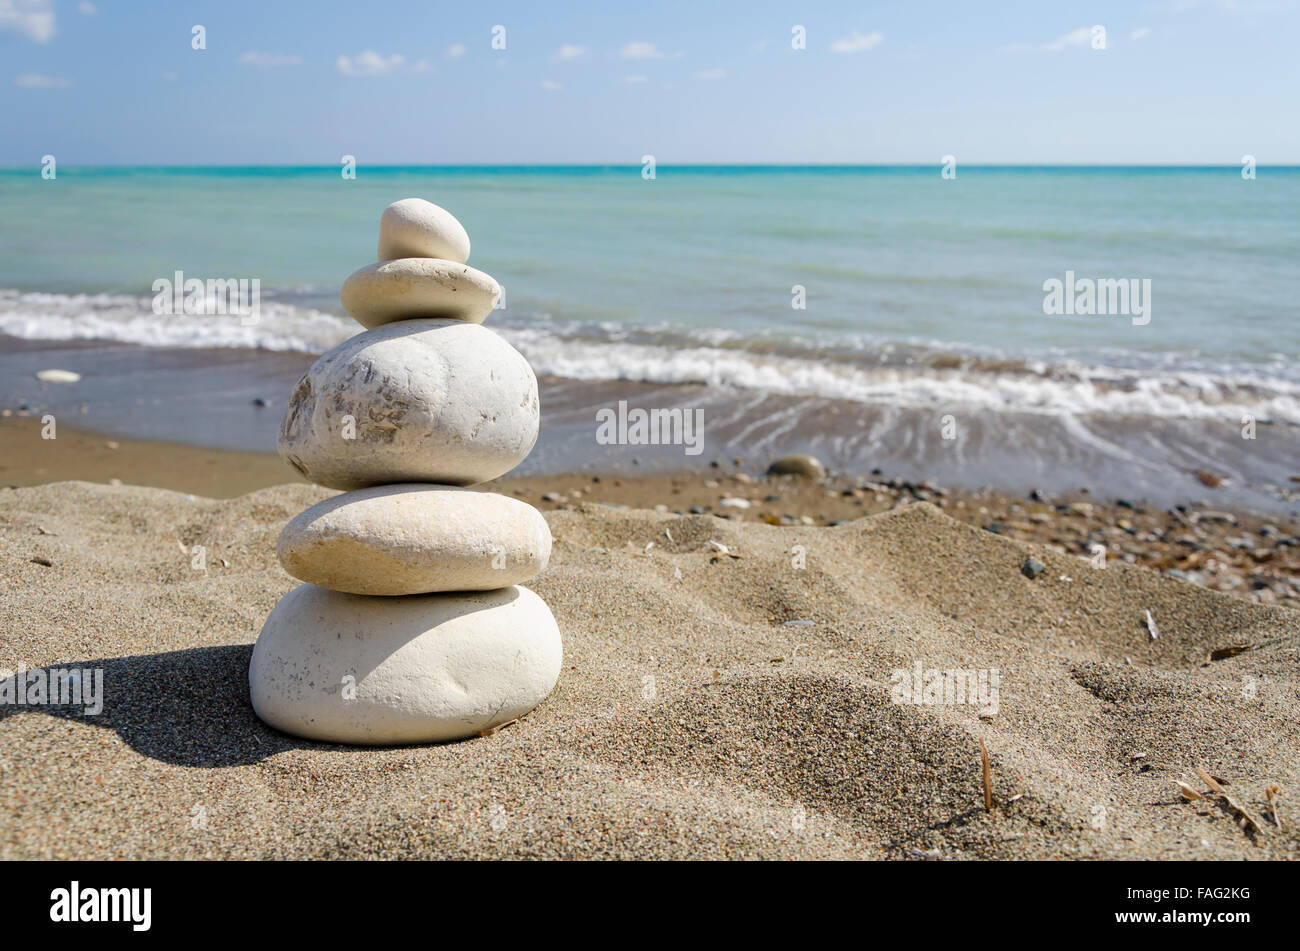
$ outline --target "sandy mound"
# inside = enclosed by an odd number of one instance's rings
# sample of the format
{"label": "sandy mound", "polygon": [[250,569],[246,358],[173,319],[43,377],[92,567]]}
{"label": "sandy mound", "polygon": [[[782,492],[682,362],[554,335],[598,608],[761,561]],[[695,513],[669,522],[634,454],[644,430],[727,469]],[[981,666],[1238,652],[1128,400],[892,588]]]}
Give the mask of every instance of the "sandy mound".
{"label": "sandy mound", "polygon": [[[286,485],[222,502],[154,489],[63,483],[0,492],[0,667],[102,667],[105,705],[96,717],[68,707],[0,705],[0,858],[580,856],[769,857],[1016,857],[1295,858],[1295,779],[1300,763],[1300,613],[1229,598],[1143,569],[1090,563],[975,530],[922,503],[834,528],[781,527],[591,506],[547,515],[557,541],[550,569],[532,587],[551,604],[565,637],[566,666],[555,694],[528,718],[489,737],[443,746],[360,750],[299,741],[262,726],[248,706],[246,675],[251,644],[273,602],[293,585],[273,556],[283,522],[328,491]],[[998,669],[997,713],[973,704],[896,704],[893,672],[911,671]],[[1250,834],[1218,803],[1180,801],[1175,778],[1202,789],[1195,765],[1231,783],[1226,789],[1266,827]],[[991,754],[993,811],[983,810],[979,737]],[[1283,830],[1272,827],[1265,789],[1281,785]],[[1047,566],[1033,581],[1019,570],[1030,552]],[[1240,644],[1256,648],[1212,661],[1209,653]],[[1153,640],[1144,621],[1149,609],[1160,634]],[[191,567],[201,545],[207,569]]]}

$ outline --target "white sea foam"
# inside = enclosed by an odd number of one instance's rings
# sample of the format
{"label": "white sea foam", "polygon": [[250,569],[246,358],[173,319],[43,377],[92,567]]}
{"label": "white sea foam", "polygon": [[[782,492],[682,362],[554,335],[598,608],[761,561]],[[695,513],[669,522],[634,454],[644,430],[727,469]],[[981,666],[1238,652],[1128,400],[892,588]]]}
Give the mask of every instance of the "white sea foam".
{"label": "white sea foam", "polygon": [[238,316],[154,315],[150,298],[115,294],[68,295],[0,290],[0,333],[28,339],[69,340],[105,340],[160,347],[264,349],[278,351],[323,352],[357,331],[358,327],[352,320],[330,313],[262,298],[259,319],[246,327]]}
{"label": "white sea foam", "polygon": [[502,333],[523,352],[538,373],[588,380],[620,379],[662,383],[691,383],[761,390],[777,394],[817,396],[904,407],[924,407],[1052,414],[1097,413],[1225,420],[1231,424],[1248,414],[1260,420],[1300,423],[1300,384],[1257,378],[1223,378],[1204,373],[1145,375],[1119,386],[1114,382],[1115,372],[1104,367],[1062,378],[1037,374],[935,369],[924,367],[875,367],[708,347],[681,349],[632,344],[617,345],[560,338],[546,332],[515,328]]}
{"label": "white sea foam", "polygon": [[[632,328],[618,324],[560,323],[540,315],[509,324],[494,317],[489,324],[525,354],[538,374],[584,380],[622,380],[669,384],[695,384],[796,396],[814,396],[890,406],[1068,415],[1092,413],[1218,420],[1233,426],[1244,416],[1300,425],[1300,382],[1261,368],[1213,369],[1207,361],[1189,361],[1184,367],[1163,359],[1145,368],[1099,365],[1068,358],[1024,361],[1017,370],[981,369],[978,361],[938,367],[928,365],[924,356],[947,351],[932,344],[900,358],[897,345],[858,340],[828,350],[828,341],[778,342],[768,338],[747,343],[737,332],[679,328]],[[159,347],[242,348],[320,353],[361,330],[349,317],[263,297],[259,322],[245,327],[238,317],[155,316],[146,297],[107,294],[70,295],[0,291],[0,333],[31,339],[101,339]]]}

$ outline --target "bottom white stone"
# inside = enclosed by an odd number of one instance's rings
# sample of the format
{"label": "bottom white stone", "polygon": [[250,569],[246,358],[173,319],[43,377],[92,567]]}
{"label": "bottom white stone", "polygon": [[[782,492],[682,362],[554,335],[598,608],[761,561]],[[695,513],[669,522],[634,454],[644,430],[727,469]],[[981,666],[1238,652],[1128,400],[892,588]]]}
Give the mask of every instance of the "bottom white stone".
{"label": "bottom white stone", "polygon": [[528,713],[552,691],[563,663],[559,629],[545,602],[521,585],[483,592],[443,593],[396,597],[353,595],[304,584],[284,596],[268,616],[253,650],[249,673],[252,704],[259,718],[279,730],[310,739],[353,744],[398,744],[432,742],[469,737]]}

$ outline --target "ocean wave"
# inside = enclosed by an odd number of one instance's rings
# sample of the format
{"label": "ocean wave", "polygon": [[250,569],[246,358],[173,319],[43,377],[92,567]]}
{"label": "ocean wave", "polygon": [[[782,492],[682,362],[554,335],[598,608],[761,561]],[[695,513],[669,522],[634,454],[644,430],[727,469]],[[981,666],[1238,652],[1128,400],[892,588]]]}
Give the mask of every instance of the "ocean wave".
{"label": "ocean wave", "polygon": [[27,339],[68,340],[104,340],[158,347],[257,349],[321,353],[355,333],[357,325],[350,318],[285,302],[262,299],[258,319],[247,325],[237,316],[154,315],[151,297],[117,294],[77,294],[21,293],[11,290],[0,290],[0,333]]}
{"label": "ocean wave", "polygon": [[1025,363],[984,370],[977,366],[869,366],[714,347],[683,349],[624,343],[618,346],[558,337],[545,331],[514,328],[501,331],[524,354],[538,373],[584,380],[613,379],[668,384],[689,384],[757,390],[784,395],[820,397],[891,406],[945,410],[984,410],[1058,415],[1111,414],[1224,420],[1225,424],[1238,425],[1245,414],[1258,420],[1300,424],[1300,384],[1254,377],[1228,379],[1205,373],[1138,375],[1105,367],[1079,368],[1061,374],[1054,366],[1037,373]]}
{"label": "ocean wave", "polygon": [[[639,326],[603,322],[557,321],[545,314],[494,316],[491,325],[526,356],[538,374],[587,381],[616,380],[661,384],[687,384],[944,411],[980,410],[1057,415],[1105,414],[1217,420],[1236,426],[1246,414],[1260,421],[1300,424],[1300,382],[1286,373],[1291,361],[1229,367],[1194,355],[1181,362],[1166,354],[1118,354],[1101,364],[1062,353],[1049,357],[1008,354],[989,347],[958,347],[934,341],[885,341],[862,335],[835,338],[741,333],[733,329]],[[360,331],[356,323],[345,316],[264,294],[258,319],[247,326],[238,317],[154,315],[149,297],[120,294],[71,295],[0,290],[0,333],[30,339],[112,341],[158,347],[232,348],[321,353]]]}

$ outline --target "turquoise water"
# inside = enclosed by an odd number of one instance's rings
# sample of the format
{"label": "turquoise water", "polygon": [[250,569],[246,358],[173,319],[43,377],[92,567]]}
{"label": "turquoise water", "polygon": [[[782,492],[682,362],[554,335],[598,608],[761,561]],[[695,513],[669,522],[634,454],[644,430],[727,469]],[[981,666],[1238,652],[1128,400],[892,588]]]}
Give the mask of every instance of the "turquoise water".
{"label": "turquoise water", "polygon": [[[67,293],[147,293],[153,280],[179,269],[201,277],[250,276],[299,300],[337,311],[336,290],[348,273],[373,259],[378,211],[393,199],[419,194],[444,205],[462,220],[474,241],[471,262],[507,286],[510,318],[542,312],[554,319],[827,339],[932,341],[1014,353],[1113,350],[1261,360],[1300,353],[1296,306],[1300,285],[1300,169],[1261,169],[1257,181],[1243,181],[1237,169],[1069,168],[959,168],[956,180],[943,180],[935,168],[658,168],[655,181],[642,180],[639,168],[361,168],[355,180],[343,180],[337,169],[64,169],[50,182],[36,170],[0,171],[0,288]],[[1150,278],[1154,319],[1143,328],[1118,319],[1044,317],[1042,283],[1071,269],[1080,276]],[[807,310],[791,309],[791,286],[807,288]]]}
{"label": "turquoise water", "polygon": [[[1197,467],[1227,471],[1246,483],[1284,484],[1300,465],[1300,168],[1259,168],[1257,180],[1243,180],[1239,168],[961,168],[947,181],[936,167],[666,167],[646,181],[639,168],[365,168],[346,181],[336,168],[63,168],[48,182],[34,169],[0,170],[0,356],[6,339],[112,341],[152,348],[223,348],[320,353],[360,329],[339,308],[337,291],[348,273],[375,260],[379,213],[392,200],[418,195],[445,206],[463,222],[473,241],[470,263],[504,284],[507,304],[487,321],[524,353],[541,377],[588,386],[550,388],[547,406],[569,406],[572,429],[589,443],[590,393],[617,396],[611,385],[651,385],[662,403],[708,400],[714,433],[728,433],[722,452],[812,447],[847,465],[870,469],[876,459],[990,481],[1027,464],[1124,480],[1133,471],[1154,488]],[[253,327],[234,318],[156,316],[150,307],[151,284],[178,271],[201,279],[259,278],[262,313]],[[1149,323],[1126,316],[1045,315],[1043,283],[1069,272],[1080,278],[1150,281]],[[957,453],[922,437],[942,413],[953,413],[983,434]],[[1243,444],[1238,431],[1246,414],[1269,426],[1270,441]],[[804,288],[806,308],[792,308],[794,286]],[[261,446],[270,438],[258,428],[245,438]]]}

